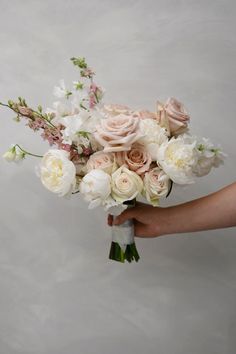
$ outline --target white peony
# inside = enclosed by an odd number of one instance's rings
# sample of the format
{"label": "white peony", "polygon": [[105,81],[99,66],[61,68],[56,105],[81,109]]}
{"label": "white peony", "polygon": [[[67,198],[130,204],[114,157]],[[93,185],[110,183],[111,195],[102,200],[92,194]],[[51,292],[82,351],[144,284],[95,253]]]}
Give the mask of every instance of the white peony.
{"label": "white peony", "polygon": [[166,130],[159,125],[158,124],[156,120],[147,118],[149,119],[146,119],[140,120],[139,126],[142,137],[137,141],[145,145],[147,151],[151,156],[153,161],[156,161],[157,152],[160,145],[168,141],[167,132]]}
{"label": "white peony", "polygon": [[140,176],[123,165],[117,170],[112,174],[112,192],[111,194],[114,200],[120,203],[136,198],[136,196],[142,192],[143,186],[143,182]]}
{"label": "white peony", "polygon": [[161,145],[157,153],[157,160],[166,174],[172,179],[172,181],[178,184],[189,184],[194,182],[194,177],[193,170],[197,163],[198,159],[198,154],[196,148],[197,142],[196,138],[184,134],[179,136],[176,138],[172,138],[167,142]]}
{"label": "white peony", "polygon": [[43,156],[40,167],[40,177],[43,184],[47,189],[54,193],[58,194],[59,196],[63,196],[70,195],[75,187],[76,183],[76,170],[74,165],[69,159],[69,153],[63,150],[51,149]]}
{"label": "white peony", "polygon": [[96,207],[101,205],[105,205],[105,203],[111,192],[111,179],[110,175],[109,175],[103,171],[98,169],[93,169],[95,170],[92,170],[84,176],[80,184],[80,191],[86,201],[89,202],[89,209],[92,209]]}

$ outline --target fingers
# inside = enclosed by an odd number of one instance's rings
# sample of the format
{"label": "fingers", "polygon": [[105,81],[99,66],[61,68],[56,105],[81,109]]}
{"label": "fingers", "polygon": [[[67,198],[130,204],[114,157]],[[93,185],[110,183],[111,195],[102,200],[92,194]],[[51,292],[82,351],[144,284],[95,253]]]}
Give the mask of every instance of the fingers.
{"label": "fingers", "polygon": [[112,226],[113,224],[113,217],[110,213],[107,218],[107,222],[109,226]]}
{"label": "fingers", "polygon": [[135,237],[146,238],[153,238],[158,236],[157,234],[149,225],[138,222],[139,221],[134,220],[134,231]]}
{"label": "fingers", "polygon": [[136,214],[136,209],[137,211],[136,207],[132,207],[134,208],[127,209],[124,211],[119,215],[114,218],[113,224],[115,225],[119,225],[125,222],[126,220],[134,218]]}

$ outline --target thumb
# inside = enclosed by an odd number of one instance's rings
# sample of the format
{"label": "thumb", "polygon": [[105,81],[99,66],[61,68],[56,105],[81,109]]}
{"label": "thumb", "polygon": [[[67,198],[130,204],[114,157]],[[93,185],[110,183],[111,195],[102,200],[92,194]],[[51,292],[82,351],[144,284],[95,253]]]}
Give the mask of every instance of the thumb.
{"label": "thumb", "polygon": [[132,207],[134,208],[127,209],[124,211],[119,215],[114,218],[113,225],[119,225],[125,222],[126,220],[134,218],[136,214],[136,207]]}

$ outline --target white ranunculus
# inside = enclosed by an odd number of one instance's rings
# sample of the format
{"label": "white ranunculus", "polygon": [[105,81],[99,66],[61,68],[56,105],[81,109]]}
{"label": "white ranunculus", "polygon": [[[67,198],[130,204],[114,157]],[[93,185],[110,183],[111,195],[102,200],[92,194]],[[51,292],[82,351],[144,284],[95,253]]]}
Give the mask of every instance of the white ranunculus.
{"label": "white ranunculus", "polygon": [[207,175],[210,171],[211,171],[212,167],[217,167],[222,164],[224,163],[224,158],[227,156],[219,149],[221,148],[215,148],[211,141],[207,138],[203,138],[198,142],[197,147],[198,157],[198,161],[195,167],[194,168],[194,173],[199,177]]}
{"label": "white ranunculus", "polygon": [[178,184],[189,184],[194,182],[194,177],[193,170],[198,160],[198,154],[196,148],[197,142],[196,138],[184,134],[179,136],[176,138],[172,138],[167,142],[161,145],[158,150],[157,155],[157,160],[166,174],[172,179],[172,181]]}
{"label": "white ranunculus", "polygon": [[165,173],[165,172],[158,167],[156,167],[145,173],[144,180],[143,179],[144,185],[144,194],[146,198],[153,206],[157,206],[160,198],[166,196],[170,188],[170,179]]}
{"label": "white ranunculus", "polygon": [[96,207],[101,205],[105,205],[105,203],[111,192],[111,179],[110,175],[101,170],[95,169],[93,170],[92,170],[84,176],[80,184],[80,191],[86,201],[89,202],[89,209],[92,209]]}
{"label": "white ranunculus", "polygon": [[112,192],[111,194],[115,201],[122,203],[126,201],[131,200],[137,197],[137,195],[141,193],[143,188],[143,182],[140,176],[134,172],[129,170],[125,165],[123,165],[117,170],[112,174]]}
{"label": "white ranunculus", "polygon": [[69,159],[69,153],[64,150],[51,149],[43,156],[40,167],[40,177],[43,184],[47,189],[54,193],[58,194],[59,196],[63,196],[70,195],[74,188],[76,184],[76,170],[74,164]]}
{"label": "white ranunculus", "polygon": [[140,120],[140,124],[139,125],[142,136],[138,141],[139,142],[145,145],[146,149],[149,153],[151,156],[153,161],[156,161],[157,152],[160,145],[168,141],[167,132],[166,130],[158,125],[157,121],[153,119],[142,119],[144,120]]}

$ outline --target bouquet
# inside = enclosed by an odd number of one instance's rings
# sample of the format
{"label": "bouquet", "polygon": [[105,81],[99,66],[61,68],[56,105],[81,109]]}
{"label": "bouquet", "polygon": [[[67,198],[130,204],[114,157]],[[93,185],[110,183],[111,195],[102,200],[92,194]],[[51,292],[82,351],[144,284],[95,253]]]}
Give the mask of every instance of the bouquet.
{"label": "bouquet", "polygon": [[[188,125],[190,117],[183,104],[173,97],[169,98],[163,103],[157,101],[155,112],[144,110],[136,110],[124,105],[103,103],[104,90],[94,82],[95,73],[87,64],[84,58],[72,57],[71,61],[79,70],[78,80],[73,82],[73,88],[66,87],[64,80],[59,80],[59,85],[54,87],[55,103],[44,111],[40,105],[35,109],[31,108],[21,96],[17,101],[10,100],[6,103],[0,102],[0,106],[7,107],[14,112],[16,122],[25,121],[27,126],[36,132],[40,132],[43,139],[49,142],[50,148],[45,154],[41,155],[29,151],[18,144],[13,144],[3,156],[7,161],[21,162],[27,156],[33,156],[39,158],[38,173],[42,183],[48,190],[62,197],[67,197],[79,193],[88,203],[89,209],[101,206],[112,215],[117,215],[126,208],[134,206],[137,198],[143,197],[153,206],[157,207],[161,198],[167,197],[170,193],[173,183],[181,185],[191,184],[195,181],[195,177],[203,176],[209,173],[213,167],[217,167],[223,163],[225,155],[219,147],[215,147],[208,139],[192,136],[189,132]],[[120,226],[112,226],[112,241],[109,255],[110,259],[122,262],[139,261],[139,256],[134,239],[133,221],[129,220]]]}

